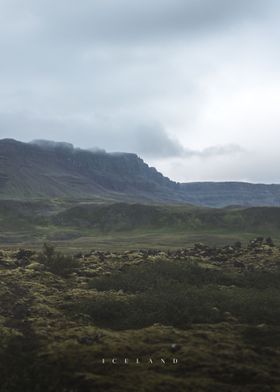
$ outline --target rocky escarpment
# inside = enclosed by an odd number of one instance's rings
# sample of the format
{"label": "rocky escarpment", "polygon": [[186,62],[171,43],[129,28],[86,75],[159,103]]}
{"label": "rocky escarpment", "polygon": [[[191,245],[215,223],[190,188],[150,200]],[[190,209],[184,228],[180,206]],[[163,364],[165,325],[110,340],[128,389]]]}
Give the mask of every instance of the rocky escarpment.
{"label": "rocky escarpment", "polygon": [[40,197],[91,198],[97,197],[104,198],[121,199],[174,200],[181,198],[171,193],[179,186],[149,166],[135,154],[123,153],[110,154],[101,151],[93,152],[74,148],[70,145],[63,143],[36,143],[28,144],[8,139],[0,140],[0,197],[5,198],[36,198]]}
{"label": "rocky escarpment", "polygon": [[229,182],[217,183],[211,182],[179,184],[165,177],[154,168],[149,166],[135,154],[129,153],[107,153],[103,151],[89,151],[74,148],[71,144],[40,141],[29,143],[23,143],[10,139],[0,140],[0,199],[36,199],[41,198],[88,199],[100,201],[130,201],[174,204],[175,203],[185,203],[203,206],[217,207],[232,206],[280,206],[280,185],[251,184],[240,182]]}

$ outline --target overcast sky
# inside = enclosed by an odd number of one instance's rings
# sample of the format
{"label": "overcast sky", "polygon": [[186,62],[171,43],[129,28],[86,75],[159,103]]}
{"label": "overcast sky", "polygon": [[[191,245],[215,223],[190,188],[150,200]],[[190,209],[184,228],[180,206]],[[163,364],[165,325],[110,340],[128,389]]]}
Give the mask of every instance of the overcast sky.
{"label": "overcast sky", "polygon": [[280,0],[31,0],[0,0],[0,138],[13,138],[24,141],[47,139],[70,142],[82,148],[98,147],[110,151],[135,152],[166,175],[177,181],[236,180],[256,182],[280,182]]}

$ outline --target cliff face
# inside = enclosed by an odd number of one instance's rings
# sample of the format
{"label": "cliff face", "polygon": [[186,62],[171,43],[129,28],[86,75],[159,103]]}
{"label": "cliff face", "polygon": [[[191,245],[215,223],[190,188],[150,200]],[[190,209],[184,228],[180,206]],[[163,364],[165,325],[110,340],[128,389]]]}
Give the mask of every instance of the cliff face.
{"label": "cliff face", "polygon": [[253,184],[238,182],[229,182],[217,183],[209,182],[180,184],[172,181],[147,164],[135,154],[125,153],[118,153],[110,154],[103,151],[97,151],[93,152],[74,148],[71,144],[39,141],[31,143],[24,143],[9,139],[0,140],[0,199],[20,199],[57,198],[102,200],[109,201],[129,201],[167,203],[186,203],[211,207],[240,206],[280,206],[280,185]]}
{"label": "cliff face", "polygon": [[67,144],[51,144],[37,143],[28,144],[8,139],[0,140],[0,197],[22,198],[61,197],[75,198],[110,197],[149,199],[161,200],[176,199],[171,191],[178,189],[178,185],[162,175],[153,168],[149,167],[145,162],[136,155],[123,153],[110,154],[103,152],[93,152],[77,149]]}

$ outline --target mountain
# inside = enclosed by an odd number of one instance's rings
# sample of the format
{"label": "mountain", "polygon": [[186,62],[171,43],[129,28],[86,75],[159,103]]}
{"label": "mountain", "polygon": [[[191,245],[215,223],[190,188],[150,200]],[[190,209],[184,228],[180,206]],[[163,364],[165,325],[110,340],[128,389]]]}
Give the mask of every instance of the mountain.
{"label": "mountain", "polygon": [[119,200],[176,201],[180,200],[179,185],[165,177],[147,164],[135,154],[123,153],[106,153],[102,151],[93,152],[74,148],[71,144],[46,142],[41,141],[30,143],[24,143],[9,139],[0,140],[0,198],[26,199],[45,198],[92,199]]}
{"label": "mountain", "polygon": [[58,198],[72,200],[88,200],[98,202],[111,202],[122,201],[127,202],[162,203],[170,204],[177,203],[186,203],[203,206],[217,207],[234,206],[280,206],[280,185],[251,184],[240,182],[228,182],[218,183],[208,182],[180,184],[165,177],[154,168],[150,167],[140,158],[136,154],[128,153],[107,153],[101,150],[90,151],[74,148],[70,143],[59,143],[41,140],[30,143],[24,143],[11,139],[2,139],[0,143],[0,199],[7,199],[26,200]]}
{"label": "mountain", "polygon": [[190,183],[180,184],[181,190],[185,196],[185,200],[192,204],[204,206],[215,207],[238,206],[280,206],[280,184],[254,184],[243,182],[196,182],[194,183]]}

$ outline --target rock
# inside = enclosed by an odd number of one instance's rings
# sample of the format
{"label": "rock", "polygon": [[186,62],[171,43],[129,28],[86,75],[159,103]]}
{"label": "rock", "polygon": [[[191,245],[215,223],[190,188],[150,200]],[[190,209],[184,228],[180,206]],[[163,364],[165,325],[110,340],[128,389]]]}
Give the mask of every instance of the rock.
{"label": "rock", "polygon": [[179,351],[181,347],[180,345],[174,343],[174,344],[171,345],[170,350],[170,351],[174,353]]}
{"label": "rock", "polygon": [[236,260],[234,260],[233,266],[236,268],[245,268],[245,264],[243,262]]}
{"label": "rock", "polygon": [[91,278],[89,277],[94,277],[98,276],[98,274],[96,270],[86,269],[81,271],[80,271],[78,275],[87,277]]}
{"label": "rock", "polygon": [[30,261],[28,259],[24,259],[25,258],[21,259],[17,259],[15,262],[15,265],[19,267],[25,267],[30,264]]}
{"label": "rock", "polygon": [[236,241],[233,246],[235,249],[241,249],[242,247],[242,245],[240,241]]}
{"label": "rock", "polygon": [[20,249],[16,254],[15,257],[17,260],[26,260],[31,258],[34,254],[34,252],[29,250]]}
{"label": "rock", "polygon": [[34,262],[30,264],[26,267],[27,270],[36,271],[44,271],[46,269],[44,265],[40,263],[36,262]]}
{"label": "rock", "polygon": [[225,312],[224,315],[224,319],[228,322],[238,322],[238,319],[235,317],[229,312]]}
{"label": "rock", "polygon": [[268,237],[267,239],[266,237],[265,244],[271,247],[274,247],[275,246],[272,239],[270,238],[272,237]]}
{"label": "rock", "polygon": [[258,324],[257,327],[259,329],[265,329],[267,325],[264,323],[260,324]]}
{"label": "rock", "polygon": [[77,339],[80,344],[88,345],[92,345],[92,344],[100,342],[101,336],[100,334],[96,334],[95,336],[88,336],[78,337]]}

